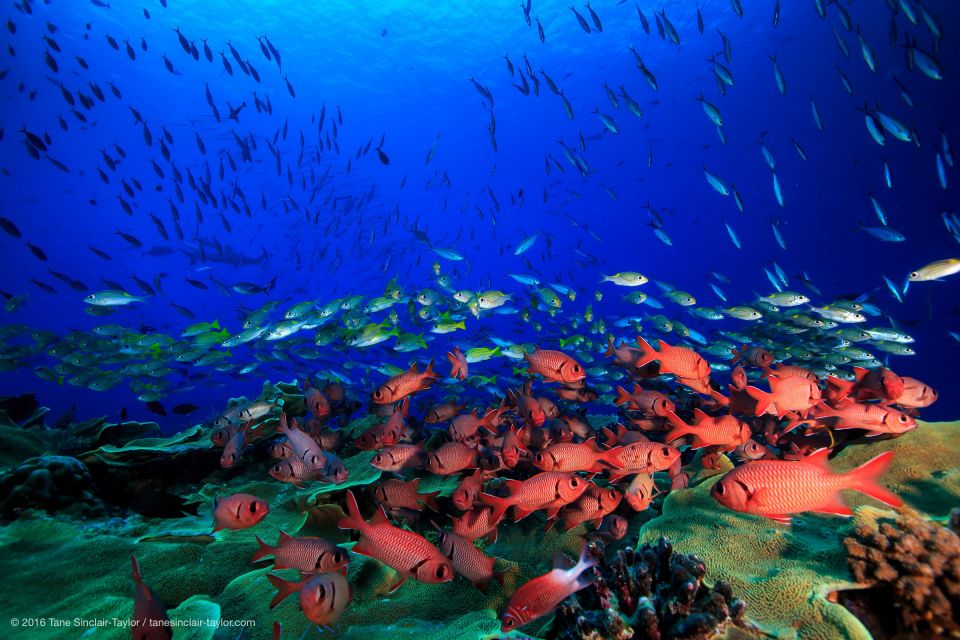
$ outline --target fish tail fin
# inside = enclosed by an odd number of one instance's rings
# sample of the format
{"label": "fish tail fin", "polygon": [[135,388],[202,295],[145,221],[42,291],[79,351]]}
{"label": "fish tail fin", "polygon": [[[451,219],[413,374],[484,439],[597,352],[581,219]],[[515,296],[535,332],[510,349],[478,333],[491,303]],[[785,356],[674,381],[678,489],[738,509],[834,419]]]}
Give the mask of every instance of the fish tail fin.
{"label": "fish tail fin", "polygon": [[628,403],[632,401],[631,395],[621,386],[617,386],[616,390],[617,392],[617,396],[615,402],[616,405],[620,405]]}
{"label": "fish tail fin", "polygon": [[451,369],[450,378],[459,378],[459,374],[461,369],[460,364],[456,355],[448,351],[446,355],[451,365]]}
{"label": "fish tail fin", "polygon": [[742,360],[746,361],[741,351],[735,348],[731,348],[731,353],[733,357],[730,363],[731,367],[737,364]]}
{"label": "fish tail fin", "polygon": [[658,354],[650,344],[640,336],[637,336],[636,341],[638,346],[641,350],[642,354],[635,364],[636,369],[644,366],[657,359]]}
{"label": "fish tail fin", "polygon": [[508,498],[500,497],[485,493],[481,493],[480,496],[481,502],[493,508],[491,516],[491,521],[498,522],[503,518],[507,509],[512,505],[512,501]]}
{"label": "fish tail fin", "polygon": [[752,386],[748,386],[746,389],[747,394],[752,398],[757,401],[757,405],[755,413],[758,416],[763,415],[766,410],[772,401],[772,395]]}
{"label": "fish tail fin", "polygon": [[604,354],[605,358],[614,355],[615,351],[614,342],[612,336],[607,336],[608,347]]}
{"label": "fish tail fin", "polygon": [[338,524],[338,528],[343,529],[349,529],[362,530],[366,524],[361,515],[355,495],[351,490],[348,489],[346,499],[348,513],[347,517],[340,520]]}
{"label": "fish tail fin", "polygon": [[219,330],[222,328],[221,327],[217,319],[215,319],[211,325],[212,328],[215,329]]}
{"label": "fish tail fin", "polygon": [[665,437],[665,442],[668,443],[690,433],[691,432],[690,425],[685,423],[672,411],[668,411],[666,416],[673,428]]}
{"label": "fish tail fin", "polygon": [[850,488],[861,492],[890,506],[899,508],[905,503],[895,494],[878,483],[879,479],[887,470],[892,462],[893,456],[893,451],[887,451],[877,456],[847,474],[851,478]]}
{"label": "fish tail fin", "polygon": [[255,535],[256,542],[258,543],[258,549],[254,553],[251,559],[251,562],[255,562],[265,557],[273,554],[274,549],[266,543],[257,535]]}
{"label": "fish tail fin", "polygon": [[268,572],[267,577],[273,586],[279,590],[277,592],[269,604],[269,608],[272,609],[289,596],[297,591],[300,583],[287,580]]}
{"label": "fish tail fin", "polygon": [[582,574],[592,567],[597,566],[598,562],[596,558],[591,555],[589,551],[589,545],[584,544],[578,561],[576,565],[570,569],[570,573],[577,576],[576,583],[578,588],[581,589],[586,587],[593,583],[594,579],[594,573],[586,576]]}
{"label": "fish tail fin", "polygon": [[441,377],[434,371],[434,362],[432,359],[425,370],[423,374],[424,378],[435,379]]}

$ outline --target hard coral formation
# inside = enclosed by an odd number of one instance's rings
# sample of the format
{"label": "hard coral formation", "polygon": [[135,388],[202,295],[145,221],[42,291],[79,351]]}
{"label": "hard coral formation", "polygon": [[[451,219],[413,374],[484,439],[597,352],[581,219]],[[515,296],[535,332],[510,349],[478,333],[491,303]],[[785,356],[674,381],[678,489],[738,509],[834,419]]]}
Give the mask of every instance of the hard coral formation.
{"label": "hard coral formation", "polygon": [[647,640],[692,639],[714,637],[720,629],[729,624],[749,626],[745,618],[746,603],[734,596],[728,583],[719,580],[710,588],[703,582],[708,569],[702,559],[693,554],[674,553],[670,541],[662,537],[654,543],[644,544],[635,550],[629,547],[618,552],[612,560],[599,566],[600,575],[591,586],[568,598],[558,612],[546,638],[561,640],[578,640],[591,638]]}
{"label": "hard coral formation", "polygon": [[860,603],[867,603],[874,618],[874,626],[883,622],[896,624],[896,629],[883,629],[895,633],[907,630],[937,636],[960,634],[960,536],[953,530],[930,521],[916,514],[903,513],[893,521],[880,521],[877,527],[861,526],[845,541],[850,569],[858,582],[870,585],[866,593],[858,593],[856,600]]}
{"label": "hard coral formation", "polygon": [[28,459],[0,479],[0,513],[5,518],[16,517],[20,512],[31,508],[54,512],[69,510],[86,517],[103,516],[106,512],[104,505],[94,494],[94,484],[88,468],[78,459],[61,456],[44,456]]}

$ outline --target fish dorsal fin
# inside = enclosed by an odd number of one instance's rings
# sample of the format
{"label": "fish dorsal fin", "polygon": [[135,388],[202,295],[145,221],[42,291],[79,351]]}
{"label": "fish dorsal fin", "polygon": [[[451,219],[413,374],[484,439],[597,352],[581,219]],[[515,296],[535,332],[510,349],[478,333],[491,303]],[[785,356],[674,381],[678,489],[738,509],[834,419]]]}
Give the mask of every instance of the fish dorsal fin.
{"label": "fish dorsal fin", "polygon": [[369,522],[370,525],[388,524],[389,520],[385,510],[383,504],[380,504]]}
{"label": "fish dorsal fin", "polygon": [[618,423],[617,426],[617,436],[620,437],[624,435],[628,432],[627,428],[622,424]]}
{"label": "fish dorsal fin", "polygon": [[780,381],[780,379],[776,374],[772,374],[768,376],[768,382],[772,393],[775,392]]}
{"label": "fish dorsal fin", "polygon": [[419,373],[418,365],[415,361],[411,366],[407,373]]}
{"label": "fish dorsal fin", "polygon": [[662,340],[657,340],[658,344],[659,350],[662,354],[663,353],[667,351],[671,348],[669,344],[668,344]]}
{"label": "fish dorsal fin", "polygon": [[280,529],[279,533],[278,546],[280,546],[292,540],[291,536]]}
{"label": "fish dorsal fin", "polygon": [[695,408],[693,414],[694,412],[694,424],[698,425],[702,422],[707,420],[711,417],[704,412],[700,408]]}
{"label": "fish dorsal fin", "polygon": [[603,427],[602,432],[606,440],[616,443],[617,439],[616,435],[607,427]]}
{"label": "fish dorsal fin", "polygon": [[828,461],[828,457],[831,451],[829,448],[824,448],[818,450],[803,459],[804,462],[812,465],[826,471],[832,471]]}
{"label": "fish dorsal fin", "polygon": [[560,569],[566,571],[573,567],[575,563],[565,554],[560,551],[556,551],[553,556],[553,563],[552,565],[554,569]]}
{"label": "fish dorsal fin", "polygon": [[411,486],[414,491],[418,491],[419,486],[420,478],[416,478],[407,482],[408,485]]}
{"label": "fish dorsal fin", "polygon": [[864,377],[869,374],[870,370],[862,367],[854,366],[852,369],[855,376],[856,383],[862,381]]}
{"label": "fish dorsal fin", "polygon": [[524,482],[514,479],[507,479],[506,484],[507,488],[511,495],[513,495],[520,490]]}

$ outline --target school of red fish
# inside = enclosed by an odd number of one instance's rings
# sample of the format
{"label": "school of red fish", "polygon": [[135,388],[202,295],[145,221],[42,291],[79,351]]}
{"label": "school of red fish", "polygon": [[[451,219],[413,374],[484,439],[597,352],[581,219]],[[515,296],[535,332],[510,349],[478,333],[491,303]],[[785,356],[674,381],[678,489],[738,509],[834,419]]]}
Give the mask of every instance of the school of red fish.
{"label": "school of red fish", "polygon": [[[305,416],[289,416],[278,402],[261,402],[233,408],[216,420],[211,438],[222,449],[221,466],[236,466],[252,443],[266,440],[276,461],[268,472],[273,478],[300,486],[313,482],[344,483],[349,474],[339,454],[375,450],[371,465],[393,476],[372,486],[363,503],[374,510],[366,517],[352,489],[344,497],[346,515],[338,528],[358,532],[359,538],[350,551],[378,560],[396,571],[395,590],[408,579],[441,584],[461,576],[485,593],[492,579],[504,584],[495,560],[473,545],[480,537],[495,542],[498,529],[543,511],[548,529],[559,523],[566,531],[587,523],[581,560],[571,567],[558,566],[518,587],[499,614],[504,633],[553,612],[566,597],[590,584],[597,557],[588,543],[623,539],[628,521],[617,510],[646,510],[660,492],[685,489],[695,449],[702,467],[716,467],[721,455],[728,454],[739,463],[712,486],[712,496],[727,509],[789,523],[791,516],[807,512],[852,516],[840,496],[843,490],[857,490],[895,508],[903,502],[878,482],[893,458],[887,451],[852,471],[835,473],[826,458],[838,447],[902,434],[917,427],[916,412],[937,400],[936,391],[921,382],[886,369],[855,369],[852,382],[830,376],[822,381],[805,367],[775,364],[775,354],[754,345],[732,350],[734,368],[725,392],[711,377],[711,365],[692,349],[659,342],[656,349],[639,336],[635,346],[610,344],[605,356],[633,382],[633,390],[617,387],[618,424],[597,428],[581,413],[562,411],[552,398],[532,393],[534,379],[573,404],[589,396],[584,367],[563,351],[540,349],[526,355],[527,381],[490,408],[470,411],[454,401],[431,407],[420,421],[410,413],[410,399],[441,377],[431,364],[422,372],[416,365],[384,382],[370,394],[372,412],[385,418],[348,443],[342,428],[355,408],[340,385],[304,386]],[[275,547],[258,538],[254,561],[272,556],[274,569],[298,569],[302,577],[296,582],[268,575],[278,592],[270,607],[296,592],[305,618],[320,627],[334,625],[351,602],[347,551],[322,538],[281,535]],[[252,528],[269,514],[269,505],[253,495],[236,494],[215,501],[214,531]],[[137,618],[165,616],[163,606],[141,580],[134,560]],[[462,478],[449,499],[418,491],[421,476],[430,474]],[[467,371],[467,362],[451,352],[450,384]],[[669,489],[656,486],[655,472],[669,476]],[[430,509],[432,526],[419,524],[418,514]],[[422,534],[437,528],[436,546]]]}

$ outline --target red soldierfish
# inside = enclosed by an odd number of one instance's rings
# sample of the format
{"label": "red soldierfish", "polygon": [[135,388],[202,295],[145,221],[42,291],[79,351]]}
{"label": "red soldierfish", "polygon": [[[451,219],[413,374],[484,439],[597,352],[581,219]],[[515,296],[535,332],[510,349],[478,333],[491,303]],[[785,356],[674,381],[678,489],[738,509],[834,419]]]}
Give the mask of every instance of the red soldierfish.
{"label": "red soldierfish", "polygon": [[166,640],[172,637],[172,630],[165,608],[156,593],[142,580],[138,563],[135,556],[131,556],[133,579],[135,583],[133,623],[134,638],[138,640]]}
{"label": "red soldierfish", "polygon": [[281,413],[278,430],[286,439],[287,443],[293,451],[295,456],[305,461],[309,456],[322,455],[322,450],[319,444],[307,433],[299,429],[296,419],[288,419],[285,413]]}
{"label": "red soldierfish", "polygon": [[[661,443],[648,441],[644,438],[633,443],[618,447],[616,456],[609,462],[615,467],[609,471],[609,482],[614,483],[625,476],[637,473],[652,473],[656,471],[665,471],[671,468],[680,457],[680,451],[674,447]],[[592,471],[600,471],[600,469],[592,469]]]}
{"label": "red soldierfish", "polygon": [[917,427],[916,419],[891,407],[880,404],[871,404],[854,402],[849,399],[832,408],[820,402],[815,411],[815,417],[819,419],[837,418],[834,430],[857,429],[863,429],[869,431],[868,437],[872,437],[887,434],[901,434]]}
{"label": "red soldierfish", "polygon": [[817,383],[806,378],[795,376],[783,379],[770,375],[769,382],[771,391],[768,393],[749,385],[746,390],[749,395],[757,401],[755,415],[759,416],[765,414],[772,403],[775,407],[774,413],[781,418],[790,412],[798,412],[801,416],[806,417],[808,411],[820,401],[821,395],[821,390]]}
{"label": "red soldierfish", "polygon": [[597,564],[596,558],[588,557],[588,545],[584,545],[579,561],[573,567],[566,569],[559,566],[560,562],[555,562],[555,568],[545,574],[532,579],[518,588],[510,598],[500,618],[502,622],[501,633],[507,633],[552,612],[570,595],[592,584],[592,577],[581,575]]}
{"label": "red soldierfish", "polygon": [[351,587],[344,576],[338,573],[329,573],[303,576],[300,581],[288,581],[268,572],[267,577],[278,590],[270,605],[271,609],[291,594],[299,591],[300,605],[305,617],[315,625],[328,626],[336,622],[350,602],[352,597]]}
{"label": "red soldierfish", "polygon": [[281,530],[276,546],[270,546],[257,536],[258,550],[253,554],[251,562],[255,562],[269,556],[274,558],[274,569],[295,569],[307,573],[320,573],[345,572],[349,557],[347,551],[320,537],[292,537]]}
{"label": "red soldierfish", "polygon": [[216,497],[214,501],[214,524],[213,533],[222,529],[238,530],[253,526],[260,522],[269,513],[269,506],[265,501],[248,494],[234,494],[224,498]]}
{"label": "red soldierfish", "polygon": [[496,559],[488,556],[474,546],[471,540],[467,539],[452,532],[440,529],[438,542],[440,550],[449,558],[456,572],[464,577],[485,594],[490,580],[494,579],[503,584],[503,573],[494,571]]}
{"label": "red soldierfish", "polygon": [[818,377],[814,373],[803,367],[794,365],[785,365],[781,363],[776,370],[766,366],[761,376],[763,378],[773,375],[781,379],[792,377],[803,377],[815,383],[818,383]]}
{"label": "red soldierfish", "polygon": [[396,472],[408,468],[420,468],[425,460],[425,454],[422,442],[415,444],[398,444],[381,449],[375,456],[371,462],[372,466],[383,471]]}
{"label": "red soldierfish", "polygon": [[440,512],[436,501],[439,491],[422,494],[418,493],[420,477],[406,482],[395,479],[388,479],[372,487],[374,502],[384,505],[386,509],[411,509],[420,512],[425,506],[436,512]]}
{"label": "red soldierfish", "polygon": [[508,431],[504,434],[501,449],[501,457],[506,468],[511,469],[515,467],[518,463],[522,453],[526,453],[527,449],[523,446],[522,439],[522,435],[523,427],[519,432],[511,426]]}
{"label": "red soldierfish", "polygon": [[534,455],[533,464],[543,471],[587,471],[602,463],[608,468],[616,466],[616,457],[619,453],[619,449],[602,450],[595,444],[594,439],[590,438],[585,443],[564,443],[552,445]]}
{"label": "red soldierfish", "polygon": [[889,451],[879,455],[856,469],[845,473],[833,473],[827,461],[830,449],[822,449],[801,461],[769,460],[750,461],[730,471],[712,487],[711,493],[718,502],[735,511],[763,516],[789,524],[789,515],[810,511],[847,516],[853,515],[851,509],[844,504],[840,496],[842,490],[852,489],[866,494],[890,506],[899,507],[903,504],[899,497],[878,484],[878,478],[889,468],[894,452]]}
{"label": "red soldierfish", "polygon": [[476,410],[468,414],[459,415],[453,418],[448,428],[448,432],[452,440],[462,442],[476,440],[476,436],[478,431],[483,428],[489,431],[494,431],[495,425],[498,421],[503,411],[499,409],[495,409],[488,412],[481,419]]}
{"label": "red soldierfish", "polygon": [[904,376],[902,379],[904,385],[902,393],[893,401],[904,408],[924,408],[930,406],[937,400],[938,394],[933,388],[916,379]]}
{"label": "red soldierfish", "polygon": [[645,390],[639,385],[635,385],[632,395],[618,385],[615,404],[620,405],[629,403],[628,409],[641,412],[644,416],[666,416],[668,411],[675,411],[676,406],[667,396],[660,392],[653,390]]}
{"label": "red soldierfish", "polygon": [[419,372],[415,363],[407,372],[394,376],[375,390],[372,394],[372,401],[377,404],[388,404],[397,402],[415,393],[429,388],[433,380],[440,377],[434,372],[432,360],[423,373]]}
{"label": "red soldierfish", "polygon": [[459,442],[449,442],[442,445],[436,450],[428,454],[428,468],[434,475],[452,475],[468,468],[473,468],[477,466],[477,450]]}
{"label": "red soldierfish", "polygon": [[354,493],[348,490],[347,501],[348,515],[337,524],[342,529],[353,529],[360,532],[361,538],[352,549],[353,552],[379,560],[399,573],[399,581],[392,586],[391,591],[396,589],[407,579],[411,577],[426,583],[440,583],[450,581],[453,577],[452,567],[448,559],[434,546],[421,535],[395,526],[389,522],[382,506],[378,507],[369,523],[363,520]]}
{"label": "red soldierfish", "polygon": [[638,368],[646,365],[654,361],[659,361],[659,374],[671,374],[675,376],[678,382],[700,393],[709,393],[710,366],[697,352],[685,347],[673,347],[661,340],[658,340],[659,352],[638,335],[637,342],[642,354],[636,364]]}
{"label": "red soldierfish", "polygon": [[627,503],[636,511],[643,511],[649,507],[653,499],[659,492],[655,484],[652,474],[637,474],[631,482],[624,494]]}
{"label": "red soldierfish", "polygon": [[585,379],[586,373],[580,364],[570,356],[560,351],[552,350],[537,349],[531,354],[525,353],[523,358],[528,364],[529,373],[542,375],[548,382],[575,383]]}
{"label": "red soldierfish", "polygon": [[582,496],[575,502],[563,508],[560,514],[565,530],[569,530],[584,522],[590,522],[595,528],[599,527],[604,517],[616,510],[623,496],[617,489],[599,487],[591,482]]}
{"label": "red soldierfish", "polygon": [[753,365],[760,368],[766,368],[772,365],[774,359],[772,354],[768,351],[760,347],[743,345],[739,350],[735,348],[731,349],[732,356],[731,365],[735,365],[742,361]]}
{"label": "red soldierfish", "polygon": [[311,386],[309,379],[305,382],[304,400],[307,408],[315,417],[320,418],[327,416],[330,412],[330,407],[328,399],[324,395],[318,388]]}
{"label": "red soldierfish", "polygon": [[480,497],[482,503],[492,506],[494,510],[492,520],[499,521],[509,507],[514,506],[514,521],[518,521],[535,511],[549,506],[556,512],[560,507],[557,502],[568,504],[579,498],[587,487],[587,481],[573,474],[564,472],[543,472],[523,481],[512,479],[505,481],[510,496],[500,497],[483,492]]}
{"label": "red soldierfish", "polygon": [[836,402],[850,396],[859,401],[875,399],[892,402],[903,393],[904,383],[903,379],[887,368],[868,369],[854,366],[853,370],[855,381],[845,381],[830,375],[827,379],[827,397],[832,402]]}
{"label": "red soldierfish", "polygon": [[497,542],[497,521],[492,518],[493,511],[491,507],[480,505],[467,512],[463,516],[451,518],[454,532],[458,535],[462,536],[471,541],[484,537],[491,543]]}
{"label": "red soldierfish", "polygon": [[468,363],[465,356],[458,347],[455,347],[454,352],[448,352],[447,357],[451,364],[451,372],[449,377],[461,380],[465,379],[468,375]]}
{"label": "red soldierfish", "polygon": [[693,436],[692,448],[697,449],[709,446],[719,446],[724,451],[733,451],[736,447],[745,443],[752,435],[750,427],[730,414],[717,417],[711,417],[699,409],[694,409],[695,425],[690,425],[682,421],[675,413],[671,412],[667,417],[673,428],[665,438],[666,443],[687,435]]}
{"label": "red soldierfish", "polygon": [[636,370],[636,362],[641,354],[639,350],[628,346],[624,341],[617,347],[614,346],[613,338],[608,336],[608,348],[604,354],[605,357],[614,356],[613,366],[619,366],[629,371]]}
{"label": "red soldierfish", "polygon": [[448,421],[454,418],[465,406],[452,401],[444,404],[434,406],[429,410],[424,418],[425,424],[436,424]]}
{"label": "red soldierfish", "polygon": [[463,511],[468,511],[473,508],[474,504],[482,490],[482,469],[477,469],[474,474],[463,479],[451,496],[453,505]]}

